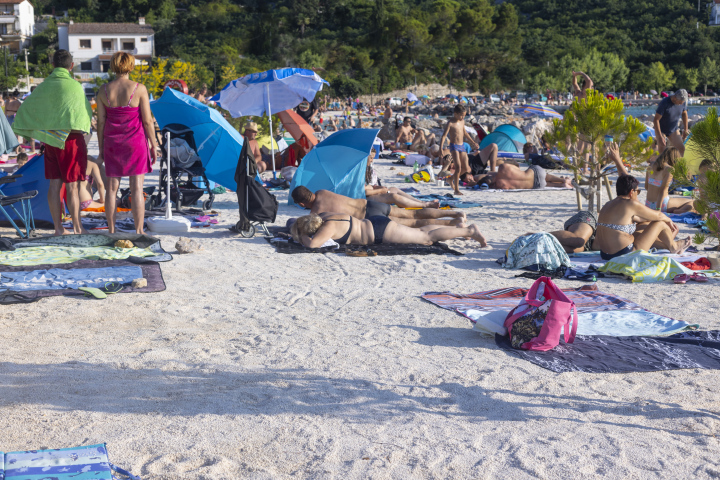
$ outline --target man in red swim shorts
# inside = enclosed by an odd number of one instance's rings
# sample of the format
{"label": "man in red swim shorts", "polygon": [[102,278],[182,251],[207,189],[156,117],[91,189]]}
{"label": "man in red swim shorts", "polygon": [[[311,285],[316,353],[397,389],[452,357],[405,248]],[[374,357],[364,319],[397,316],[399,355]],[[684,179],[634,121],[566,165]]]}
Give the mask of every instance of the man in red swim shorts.
{"label": "man in red swim shorts", "polygon": [[54,71],[35,90],[22,105],[18,111],[13,126],[14,133],[22,136],[37,139],[45,144],[45,177],[50,180],[48,195],[48,202],[56,235],[61,235],[66,233],[62,225],[63,204],[60,195],[64,183],[66,190],[67,207],[73,220],[73,233],[86,233],[81,224],[79,194],[80,182],[85,179],[87,166],[87,148],[84,138],[84,132],[90,132],[92,110],[81,85],[73,77],[71,73],[74,65],[71,54],[65,50],[57,50],[53,57]]}

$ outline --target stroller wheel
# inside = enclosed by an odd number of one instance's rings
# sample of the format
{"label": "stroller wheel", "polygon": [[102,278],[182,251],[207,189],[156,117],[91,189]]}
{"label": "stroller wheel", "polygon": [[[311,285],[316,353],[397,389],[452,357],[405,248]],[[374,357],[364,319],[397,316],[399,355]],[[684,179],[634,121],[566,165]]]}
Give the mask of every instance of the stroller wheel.
{"label": "stroller wheel", "polygon": [[243,222],[238,222],[236,225],[236,229],[240,234],[242,237],[246,238],[250,238],[254,236],[256,232],[255,226],[251,224],[250,224],[248,229],[246,230],[241,230],[242,226],[241,223]]}
{"label": "stroller wheel", "polygon": [[205,200],[202,205],[204,211],[205,210],[211,210],[213,204],[213,200],[209,199],[207,200]]}

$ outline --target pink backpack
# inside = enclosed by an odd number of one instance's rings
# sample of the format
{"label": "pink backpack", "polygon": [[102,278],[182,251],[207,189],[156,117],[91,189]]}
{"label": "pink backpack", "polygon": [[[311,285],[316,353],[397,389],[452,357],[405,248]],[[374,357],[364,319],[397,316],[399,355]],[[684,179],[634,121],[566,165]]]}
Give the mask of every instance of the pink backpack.
{"label": "pink backpack", "polygon": [[575,304],[553,283],[549,277],[542,277],[534,283],[521,303],[509,313],[504,323],[509,333],[513,348],[538,351],[546,351],[550,350],[559,344],[561,332],[564,330],[565,343],[573,343],[576,334],[578,319]]}

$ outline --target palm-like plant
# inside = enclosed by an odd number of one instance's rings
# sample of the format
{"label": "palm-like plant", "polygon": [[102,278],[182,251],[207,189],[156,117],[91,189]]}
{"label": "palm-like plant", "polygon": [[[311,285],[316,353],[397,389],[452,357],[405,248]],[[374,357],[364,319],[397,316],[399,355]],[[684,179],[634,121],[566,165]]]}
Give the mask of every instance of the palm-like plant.
{"label": "palm-like plant", "polygon": [[[586,169],[590,169],[590,184],[595,187],[596,197],[589,197],[588,210],[599,210],[602,205],[602,170],[607,147],[603,143],[606,136],[611,136],[618,145],[621,157],[630,165],[638,165],[647,161],[654,152],[652,148],[652,138],[644,142],[639,135],[646,131],[646,125],[633,117],[622,115],[624,107],[620,99],[610,100],[597,91],[589,90],[585,99],[580,100],[576,99],[565,114],[563,120],[555,120],[552,131],[546,139],[560,150],[566,158],[565,162],[575,174],[576,181],[580,179],[580,173]],[[580,144],[588,143],[590,155],[587,159],[581,153]],[[582,208],[578,193],[578,209]],[[569,158],[575,158],[574,163],[570,163]]]}
{"label": "palm-like plant", "polygon": [[[713,237],[720,240],[720,187],[720,122],[717,107],[710,107],[703,119],[694,124],[691,128],[691,139],[686,148],[700,158],[710,160],[711,165],[704,175],[698,176],[692,176],[686,159],[680,159],[673,168],[673,177],[678,183],[695,187],[694,194],[694,205],[696,210],[706,218],[706,224]],[[694,242],[699,244],[708,239],[705,235],[699,234],[694,237]]]}

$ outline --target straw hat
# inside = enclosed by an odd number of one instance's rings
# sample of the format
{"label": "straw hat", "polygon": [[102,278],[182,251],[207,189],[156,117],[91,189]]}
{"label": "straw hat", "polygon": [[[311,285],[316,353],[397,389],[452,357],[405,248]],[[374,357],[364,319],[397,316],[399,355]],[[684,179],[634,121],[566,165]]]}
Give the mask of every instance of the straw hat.
{"label": "straw hat", "polygon": [[254,122],[249,122],[245,125],[243,134],[244,133],[248,131],[252,131],[256,133],[258,133],[258,128],[256,123]]}

